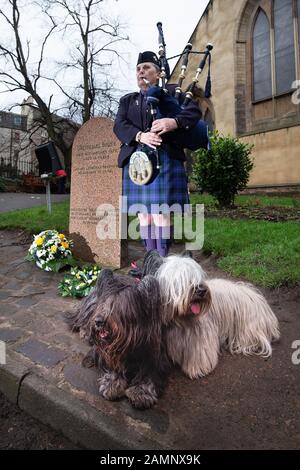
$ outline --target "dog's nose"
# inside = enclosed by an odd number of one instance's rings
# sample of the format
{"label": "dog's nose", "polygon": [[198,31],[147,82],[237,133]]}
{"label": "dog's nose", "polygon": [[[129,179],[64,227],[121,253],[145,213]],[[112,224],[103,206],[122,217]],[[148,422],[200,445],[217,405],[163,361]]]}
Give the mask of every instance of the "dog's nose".
{"label": "dog's nose", "polygon": [[104,322],[104,321],[97,319],[95,320],[95,324],[97,328],[101,328],[103,326]]}
{"label": "dog's nose", "polygon": [[195,292],[196,292],[197,295],[199,295],[199,297],[204,297],[207,292],[207,288],[203,286],[199,287],[197,287]]}

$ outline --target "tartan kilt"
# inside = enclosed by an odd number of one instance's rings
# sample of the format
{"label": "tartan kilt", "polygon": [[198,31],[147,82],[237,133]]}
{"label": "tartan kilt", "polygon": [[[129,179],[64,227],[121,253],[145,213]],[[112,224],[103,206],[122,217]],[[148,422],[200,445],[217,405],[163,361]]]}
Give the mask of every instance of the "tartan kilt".
{"label": "tartan kilt", "polygon": [[126,212],[130,215],[136,215],[137,212],[143,212],[145,211],[130,209],[130,206],[137,204],[143,204],[147,210],[147,214],[169,213],[168,208],[160,208],[157,211],[157,206],[164,204],[171,206],[175,203],[179,208],[174,207],[173,213],[184,211],[184,205],[189,203],[189,199],[187,182],[187,178],[183,161],[176,160],[169,157],[168,153],[160,148],[159,152],[160,164],[161,168],[158,172],[155,167],[156,160],[151,158],[153,162],[154,176],[148,184],[140,186],[132,182],[129,176],[129,161],[123,168],[123,196],[127,196],[127,207],[123,203],[122,212]]}

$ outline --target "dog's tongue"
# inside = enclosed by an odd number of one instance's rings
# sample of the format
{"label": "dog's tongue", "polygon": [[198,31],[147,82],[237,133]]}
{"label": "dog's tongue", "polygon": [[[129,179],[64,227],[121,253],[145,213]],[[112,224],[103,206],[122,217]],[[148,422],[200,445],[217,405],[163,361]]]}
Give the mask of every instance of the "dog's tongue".
{"label": "dog's tongue", "polygon": [[104,329],[102,329],[99,334],[102,339],[105,339],[108,335],[108,331]]}
{"label": "dog's tongue", "polygon": [[196,315],[199,314],[200,314],[201,310],[201,307],[199,303],[192,303],[191,305],[191,309],[192,313]]}

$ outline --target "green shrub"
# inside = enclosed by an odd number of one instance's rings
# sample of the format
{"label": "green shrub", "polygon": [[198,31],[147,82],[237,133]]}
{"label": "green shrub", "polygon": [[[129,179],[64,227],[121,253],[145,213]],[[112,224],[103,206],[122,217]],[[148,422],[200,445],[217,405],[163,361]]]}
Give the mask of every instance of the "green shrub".
{"label": "green shrub", "polygon": [[253,167],[253,162],[250,156],[253,146],[241,142],[237,139],[230,136],[221,136],[216,132],[211,135],[211,150],[201,149],[197,150],[194,154],[194,159],[192,179],[195,183],[199,192],[206,192],[213,196],[218,202],[220,207],[230,207],[234,205],[234,199],[237,193],[246,188],[249,178],[250,172]]}

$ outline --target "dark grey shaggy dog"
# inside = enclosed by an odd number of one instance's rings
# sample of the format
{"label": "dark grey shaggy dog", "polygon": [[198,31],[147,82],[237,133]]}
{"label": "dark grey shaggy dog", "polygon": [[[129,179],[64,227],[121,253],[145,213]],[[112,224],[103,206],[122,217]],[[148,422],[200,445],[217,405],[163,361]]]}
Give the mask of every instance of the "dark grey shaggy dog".
{"label": "dark grey shaggy dog", "polygon": [[126,395],[133,407],[141,409],[149,408],[156,402],[164,387],[169,369],[169,363],[165,351],[164,331],[160,320],[160,299],[158,282],[153,276],[147,275],[139,282],[128,276],[114,274],[110,269],[105,269],[101,272],[94,290],[83,300],[75,314],[68,316],[67,320],[73,331],[77,331],[88,340],[92,347],[88,354],[83,361],[83,365],[88,367],[95,366],[100,370],[99,385],[99,394],[108,400],[116,400]]}

